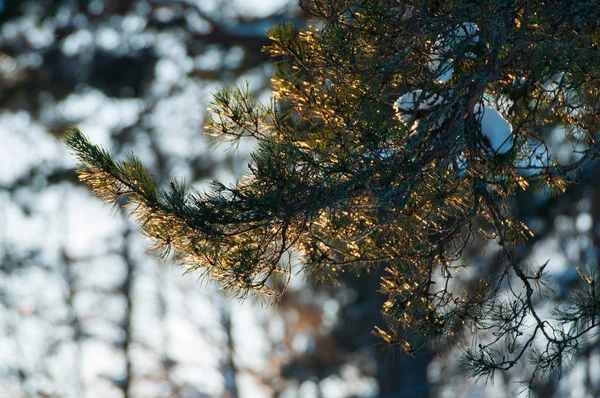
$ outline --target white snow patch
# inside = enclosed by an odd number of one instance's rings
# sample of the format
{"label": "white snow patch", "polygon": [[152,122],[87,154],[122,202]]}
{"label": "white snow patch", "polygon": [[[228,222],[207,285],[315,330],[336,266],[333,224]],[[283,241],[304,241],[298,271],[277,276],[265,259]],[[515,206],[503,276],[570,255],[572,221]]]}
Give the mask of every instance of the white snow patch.
{"label": "white snow patch", "polygon": [[125,341],[125,332],[118,322],[111,321],[97,317],[92,319],[86,319],[83,323],[82,328],[85,334],[93,338],[97,338],[107,342],[119,343]]}
{"label": "white snow patch", "polygon": [[444,84],[448,82],[449,82],[453,75],[452,59],[450,59],[446,61],[438,71],[436,83],[440,84]]}
{"label": "white snow patch", "polygon": [[212,27],[212,25],[206,20],[201,17],[196,10],[188,9],[184,12],[184,17],[186,20],[187,25],[191,30],[202,34],[209,33]]}
{"label": "white snow patch", "polygon": [[84,260],[73,264],[73,270],[77,277],[80,288],[90,288],[95,287],[109,289],[123,283],[127,275],[126,265],[122,256],[114,254],[100,257],[94,257],[88,260]]}
{"label": "white snow patch", "polygon": [[136,375],[145,376],[151,376],[152,374],[160,372],[162,367],[161,365],[159,356],[160,354],[141,344],[135,343],[130,346],[129,353],[132,365],[132,370]]}
{"label": "white snow patch", "polygon": [[300,355],[307,353],[312,353],[315,349],[315,340],[313,334],[308,332],[297,332],[293,338],[292,343],[292,348],[294,352]]}
{"label": "white snow patch", "polygon": [[[84,124],[94,128],[107,134],[114,129],[121,129],[135,124],[138,120],[139,114],[143,111],[144,107],[143,101],[139,99],[116,99],[110,98],[98,90],[94,89],[79,93],[75,93],[70,95],[64,100],[58,104],[57,109],[58,113],[65,119],[75,122],[79,122],[81,130],[88,135],[81,125]],[[105,144],[108,145],[109,137],[104,137]]]}
{"label": "white snow patch", "polygon": [[[213,368],[200,366],[193,366],[185,364],[177,366],[172,370],[170,375],[176,384],[181,386],[190,385],[203,393],[199,396],[223,396],[224,384],[224,378],[222,373],[217,368]],[[202,352],[203,356],[208,354]]]}
{"label": "white snow patch", "polygon": [[431,94],[418,89],[401,96],[395,103],[395,108],[400,112],[405,112],[417,110],[428,110],[443,103],[444,98],[436,94]]}
{"label": "white snow patch", "polygon": [[[585,360],[580,362],[576,362],[567,374],[560,379],[559,384],[558,395],[561,396],[573,398],[586,398],[591,396],[587,394],[587,386],[590,384],[586,381],[588,372]],[[590,374],[596,372],[590,371]]]}
{"label": "white snow patch", "polygon": [[345,384],[349,396],[373,397],[377,394],[379,387],[375,378],[363,376],[358,368],[352,364],[346,364],[341,367],[340,373]]}
{"label": "white snow patch", "polygon": [[[419,111],[433,112],[446,102],[446,98],[438,94],[425,92],[419,89],[405,94],[398,99],[393,106],[396,112],[396,117],[405,124],[411,124],[409,129],[413,132],[417,130],[421,119],[426,120],[427,116],[423,115],[419,115]],[[438,129],[447,119],[449,115],[445,114],[440,117],[432,124],[432,128]],[[382,154],[383,157],[389,157],[393,153],[389,151],[385,151]],[[450,89],[446,94],[453,95]]]}
{"label": "white snow patch", "polygon": [[17,191],[17,195],[28,195],[33,199],[24,205],[32,209],[32,213],[28,214],[24,212],[24,208],[18,205],[6,195],[0,195],[0,239],[15,250],[24,251],[40,251],[40,261],[45,264],[58,264],[61,244],[64,240],[64,210],[60,205],[62,197],[61,189],[57,187],[44,190],[40,193],[27,189]]}
{"label": "white snow patch", "polygon": [[534,266],[540,266],[548,261],[546,269],[551,275],[559,275],[565,272],[568,268],[568,260],[559,248],[561,247],[560,243],[556,237],[552,237],[541,241],[535,244],[534,248],[530,257],[529,262]]}
{"label": "white snow patch", "polygon": [[345,384],[338,375],[332,375],[320,381],[320,387],[322,395],[329,398],[342,398],[346,396],[346,388]]}
{"label": "white snow patch", "polygon": [[175,60],[180,60],[183,58],[187,58],[187,48],[184,43],[184,37],[181,33],[170,31],[165,31],[158,34],[156,38],[156,51],[158,56],[162,58],[167,58]]}
{"label": "white snow patch", "polygon": [[[60,342],[55,349],[51,357],[46,356],[46,364],[49,377],[53,382],[57,396],[66,397],[72,397],[76,396],[79,387],[77,377],[72,376],[79,372],[78,366],[73,359],[78,355],[78,351],[77,343],[72,340],[72,336],[70,335]],[[49,329],[46,333],[53,333]],[[47,360],[51,358],[53,360]]]}
{"label": "white snow patch", "polygon": [[311,398],[319,396],[319,391],[318,386],[314,381],[310,380],[305,380],[300,386],[298,390],[298,396],[301,398]]}
{"label": "white snow patch", "polygon": [[593,220],[590,214],[590,213],[585,212],[587,213],[580,213],[577,217],[575,223],[576,228],[578,232],[582,233],[587,232],[590,230],[593,224]]}
{"label": "white snow patch", "polygon": [[216,71],[222,68],[223,63],[224,59],[223,51],[217,47],[213,46],[206,49],[203,54],[199,55],[194,58],[194,62],[195,68],[208,71]]}
{"label": "white snow patch", "polygon": [[138,15],[134,14],[129,14],[123,18],[121,25],[124,32],[131,33],[141,33],[147,25],[147,20]]}
{"label": "white snow patch", "polygon": [[[508,121],[502,117],[498,111],[491,107],[481,104],[477,104],[475,108],[475,115],[480,123],[483,136],[486,137],[491,148],[495,153],[500,154],[505,153],[513,147],[512,127]],[[418,125],[417,115],[418,111],[434,111],[436,107],[445,104],[446,98],[438,94],[425,92],[419,89],[406,93],[398,98],[393,107],[399,120],[405,123],[413,123],[411,129],[414,131]],[[447,118],[445,114],[435,123],[434,127],[440,127]],[[451,90],[447,94],[452,95]]]}
{"label": "white snow patch", "polygon": [[338,319],[338,314],[340,305],[338,301],[333,299],[327,299],[323,304],[323,316],[322,325],[324,333],[330,333],[336,323]]}
{"label": "white snow patch", "polygon": [[156,78],[153,85],[153,92],[158,95],[165,94],[184,77],[184,74],[175,61],[170,59],[160,59],[155,66],[155,74]]}
{"label": "white snow patch", "polygon": [[231,318],[233,327],[232,334],[234,339],[237,343],[234,355],[235,362],[238,366],[253,369],[259,373],[267,367],[268,363],[268,354],[270,350],[270,345],[266,331],[264,329],[264,322],[262,318],[271,310],[256,306],[252,307],[247,304],[232,304]]}
{"label": "white snow patch", "polygon": [[39,360],[45,357],[48,342],[46,336],[39,331],[52,325],[36,316],[23,316],[12,320],[16,321],[11,325],[13,329],[12,333],[15,337],[15,342],[17,346],[11,354],[17,354],[17,357],[13,357],[13,364],[15,363],[27,372],[35,373],[35,370],[38,369]]}
{"label": "white snow patch", "polygon": [[437,94],[426,93],[421,90],[415,90],[402,95],[394,104],[394,108],[400,120],[408,123],[415,121],[415,112],[421,110],[431,110],[444,102],[444,97]]}
{"label": "white snow patch", "polygon": [[[211,344],[211,339],[198,339],[198,333],[203,330],[207,330],[194,323],[186,317],[173,314],[171,314],[164,320],[168,330],[168,343],[167,352],[170,358],[174,358],[181,362],[187,363],[209,368],[218,368],[224,350],[216,344]],[[197,354],[202,352],[202,356]]]}
{"label": "white snow patch", "polygon": [[65,207],[71,210],[66,214],[66,220],[62,226],[64,235],[69,243],[65,248],[69,256],[73,258],[85,258],[106,253],[119,248],[122,229],[122,224],[111,217],[111,211],[83,187],[66,193],[64,199]]}
{"label": "white snow patch", "polygon": [[288,7],[289,7],[289,0],[250,1],[246,0],[234,0],[230,2],[227,12],[233,14],[243,16],[250,19],[259,18],[263,18],[273,13],[278,12]]}
{"label": "white snow patch", "polygon": [[[437,83],[442,84],[447,83],[451,78],[453,74],[453,55],[464,46],[467,38],[471,39],[467,46],[475,45],[479,40],[477,24],[470,22],[464,22],[452,30],[447,34],[443,35],[434,43],[428,64],[428,68],[435,73]],[[471,57],[475,57],[472,53],[468,52],[464,55]]]}
{"label": "white snow patch", "polygon": [[96,43],[100,48],[104,48],[106,50],[112,50],[116,48],[120,43],[120,39],[119,34],[115,29],[107,27],[103,27],[98,30],[95,35],[96,39]]}
{"label": "white snow patch", "polygon": [[94,15],[98,15],[102,13],[104,10],[104,3],[98,0],[94,0],[89,3],[88,8],[89,12]]}
{"label": "white snow patch", "polygon": [[42,24],[33,23],[25,29],[25,36],[27,40],[33,49],[39,49],[50,46],[54,41],[54,30],[52,24],[47,22]]}
{"label": "white snow patch", "polygon": [[60,44],[60,47],[63,53],[68,56],[72,56],[76,54],[81,52],[83,49],[88,48],[92,45],[94,38],[93,34],[89,30],[85,29],[81,29],[76,31],[62,40]]}
{"label": "white snow patch", "polygon": [[483,135],[487,138],[492,149],[498,154],[503,154],[510,150],[513,146],[512,131],[512,127],[508,121],[501,116],[499,112],[492,108],[487,106],[481,106],[479,103],[476,107],[475,112],[481,124],[481,130]]}
{"label": "white snow patch", "polygon": [[64,294],[61,277],[56,273],[51,273],[36,267],[29,267],[26,272],[20,272],[16,273],[6,280],[4,287],[9,296],[15,300],[18,309],[21,314],[26,317],[36,314],[42,314],[46,320],[60,322],[67,316],[67,309],[63,299]]}
{"label": "white snow patch", "polygon": [[125,374],[125,362],[122,350],[107,343],[96,340],[84,340],[81,345],[81,353],[83,358],[82,365],[81,374],[85,382],[90,383],[100,376],[118,378]]}
{"label": "white snow patch", "polygon": [[205,153],[208,149],[206,145],[202,145],[201,140],[205,137],[202,133],[204,120],[203,111],[206,107],[203,92],[194,85],[189,85],[179,94],[160,100],[157,104],[154,111],[150,117],[152,122],[160,133],[156,135],[157,143],[165,153],[178,157],[183,158],[187,157],[199,151]]}
{"label": "white snow patch", "polygon": [[0,184],[10,184],[37,165],[47,162],[53,162],[59,160],[60,154],[59,147],[63,147],[61,142],[45,132],[42,126],[32,121],[30,115],[23,111],[15,113],[7,112],[0,112],[0,147]]}
{"label": "white snow patch", "polygon": [[591,355],[589,357],[589,365],[588,363],[589,368],[596,371],[590,372],[590,378],[592,383],[597,386],[600,385],[600,370],[600,355],[600,351],[597,347],[596,349],[592,351]]}
{"label": "white snow patch", "polygon": [[239,398],[260,398],[269,397],[273,396],[273,391],[257,376],[249,372],[238,372],[236,375],[236,382],[238,386]]}
{"label": "white snow patch", "polygon": [[77,293],[74,298],[74,302],[73,306],[75,311],[80,317],[90,319],[103,319],[117,323],[122,321],[122,320],[125,315],[126,306],[125,297],[122,295],[102,295],[90,290],[82,290]]}

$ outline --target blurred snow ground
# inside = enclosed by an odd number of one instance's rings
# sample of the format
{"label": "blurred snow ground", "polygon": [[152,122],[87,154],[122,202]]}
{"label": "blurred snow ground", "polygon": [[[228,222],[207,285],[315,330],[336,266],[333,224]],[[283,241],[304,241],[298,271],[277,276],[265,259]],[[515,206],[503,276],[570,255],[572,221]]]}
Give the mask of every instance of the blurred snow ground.
{"label": "blurred snow ground", "polygon": [[[8,93],[0,110],[0,398],[38,397],[267,397],[286,390],[289,396],[306,396],[307,387],[281,378],[281,366],[298,354],[289,350],[292,345],[303,355],[311,346],[285,341],[288,326],[279,308],[228,299],[214,284],[198,282],[198,277],[168,263],[162,264],[146,252],[149,243],[123,213],[106,207],[74,178],[75,160],[61,141],[62,132],[73,124],[117,158],[133,150],[163,185],[173,175],[201,189],[213,178],[230,183],[243,174],[253,142],[244,140],[235,155],[228,155],[226,145],[212,149],[203,133],[208,99],[218,88],[235,80],[249,82],[258,95],[268,88],[271,66],[263,60],[248,60],[252,53],[237,45],[203,44],[202,38],[190,44],[195,33],[206,34],[214,20],[243,35],[264,35],[264,29],[273,23],[272,15],[293,15],[298,8],[292,1],[213,1],[167,2],[129,1],[126,11],[115,10],[117,2],[92,0],[80,11],[69,1],[54,1],[55,9],[34,1],[23,1],[15,17],[0,25],[0,45],[15,50],[12,55],[0,51],[0,77],[18,89],[40,80],[48,86],[32,87],[29,98],[18,98],[9,103]],[[146,51],[151,54],[148,78],[135,88],[125,86],[112,90],[103,78],[120,80],[128,64],[108,63],[99,71],[93,66],[103,59],[123,59]],[[375,380],[347,364],[350,373],[324,384],[348,395],[373,396],[377,388]],[[50,53],[58,59],[59,79],[75,82],[62,93],[53,91],[51,65],[46,65]],[[317,331],[310,329],[303,336],[309,342]],[[304,284],[298,277],[293,286],[300,290]],[[0,13],[7,11],[7,3],[0,2]],[[250,21],[246,26],[235,21]]]}

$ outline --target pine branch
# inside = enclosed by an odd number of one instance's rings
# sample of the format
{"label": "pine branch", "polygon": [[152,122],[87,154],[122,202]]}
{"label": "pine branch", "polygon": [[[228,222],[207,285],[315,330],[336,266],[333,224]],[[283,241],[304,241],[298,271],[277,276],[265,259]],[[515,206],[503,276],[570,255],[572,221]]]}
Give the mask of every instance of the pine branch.
{"label": "pine branch", "polygon": [[[320,21],[301,33],[288,26],[271,28],[268,52],[274,60],[273,98],[269,106],[258,103],[245,87],[226,88],[214,96],[209,132],[237,144],[242,137],[253,137],[257,142],[246,177],[231,187],[215,182],[210,193],[189,192],[182,183],[172,182],[168,190],[157,190],[137,159],[129,154],[124,162],[113,162],[105,151],[93,145],[76,129],[66,139],[82,163],[80,175],[105,202],[130,204],[142,228],[164,255],[171,250],[193,270],[198,269],[240,297],[251,291],[278,296],[290,274],[291,252],[300,252],[306,272],[315,279],[336,281],[340,272],[385,268],[380,290],[389,297],[382,309],[388,327],[374,332],[390,344],[408,353],[428,344],[458,343],[466,330],[482,338],[480,344],[465,352],[464,361],[474,377],[492,377],[521,363],[540,338],[545,340],[547,349],[535,353],[533,375],[558,369],[569,361],[582,340],[596,329],[599,311],[596,279],[583,276],[587,289],[573,297],[571,306],[554,311],[555,319],[544,319],[534,292],[543,289],[543,268],[536,274],[515,259],[515,249],[533,235],[524,223],[511,214],[510,198],[519,190],[538,185],[562,195],[581,169],[600,156],[598,139],[600,84],[598,25],[600,6],[559,1],[550,6],[543,2],[486,2],[486,13],[465,2],[445,2],[432,8],[430,2],[359,2],[307,0],[301,6]],[[497,269],[473,288],[461,286],[459,272],[469,267],[464,254],[474,243],[492,241],[500,248]],[[558,165],[540,133],[541,126],[565,128],[567,138],[585,143],[571,163]]]}

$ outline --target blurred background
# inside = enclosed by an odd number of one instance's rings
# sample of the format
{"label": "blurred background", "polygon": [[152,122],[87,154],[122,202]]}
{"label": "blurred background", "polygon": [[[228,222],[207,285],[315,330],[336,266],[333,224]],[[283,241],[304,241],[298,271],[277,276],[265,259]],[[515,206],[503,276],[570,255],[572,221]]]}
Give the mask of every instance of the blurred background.
{"label": "blurred background", "polygon": [[[383,325],[379,313],[383,298],[377,292],[380,274],[376,271],[356,277],[345,275],[339,286],[308,284],[299,273],[292,280],[290,289],[278,306],[265,306],[251,299],[241,302],[227,297],[212,283],[203,283],[172,263],[161,263],[145,250],[149,245],[123,211],[106,208],[76,179],[74,160],[61,141],[65,131],[75,125],[118,159],[132,150],[144,163],[160,186],[176,176],[202,190],[212,178],[231,183],[244,174],[253,143],[246,140],[234,154],[224,146],[213,148],[203,130],[210,96],[221,86],[247,81],[257,97],[268,100],[272,67],[261,48],[267,44],[266,28],[288,20],[300,29],[308,23],[296,0],[0,0],[0,397],[418,397],[513,397],[521,390],[526,364],[491,381],[468,379],[458,366],[459,348],[441,346],[414,357],[394,356],[370,334],[374,325]],[[536,266],[549,260],[551,294],[544,300],[548,308],[565,300],[577,282],[576,266],[596,265],[600,240],[600,196],[597,165],[592,165],[565,195],[554,198],[527,191],[514,198],[513,208],[537,236],[519,251],[520,260]],[[581,357],[560,377],[549,377],[534,393],[544,397],[600,397],[600,354],[594,337],[582,345]],[[493,243],[476,242],[466,260],[471,266],[460,283],[474,283],[491,272],[499,260]],[[547,130],[546,138],[567,161],[572,151],[563,135]]]}

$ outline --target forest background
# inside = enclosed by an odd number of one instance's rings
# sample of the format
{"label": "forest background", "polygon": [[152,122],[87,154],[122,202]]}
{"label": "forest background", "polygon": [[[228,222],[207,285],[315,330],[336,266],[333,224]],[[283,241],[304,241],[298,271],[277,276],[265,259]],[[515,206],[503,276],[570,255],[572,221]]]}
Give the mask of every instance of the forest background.
{"label": "forest background", "polygon": [[[495,378],[493,384],[467,378],[457,365],[459,352],[455,348],[408,357],[390,354],[371,333],[373,325],[382,324],[379,313],[383,297],[376,293],[380,275],[345,276],[338,286],[309,284],[298,274],[278,306],[268,308],[250,300],[242,302],[224,296],[215,284],[199,284],[193,273],[181,277],[182,269],[144,253],[148,243],[124,213],[106,208],[76,179],[74,159],[62,143],[63,133],[75,125],[118,158],[133,150],[151,171],[156,183],[164,186],[175,175],[200,188],[215,178],[227,184],[245,173],[253,141],[244,141],[236,154],[210,145],[211,138],[202,134],[211,95],[225,85],[247,81],[257,97],[268,100],[272,67],[261,48],[268,43],[266,28],[286,20],[301,28],[308,22],[294,0],[250,1],[45,0],[0,2],[0,340],[0,390],[9,397],[36,396],[65,397],[235,397],[294,396],[317,397],[441,397],[516,396],[521,367]],[[600,214],[600,196],[596,186],[598,166],[593,164],[563,196],[552,197],[521,191],[512,204],[536,235],[518,256],[541,265],[547,261],[553,290],[548,302],[557,303],[566,298],[578,279],[574,264],[597,264]],[[540,396],[597,396],[600,392],[600,352],[591,345],[559,379],[551,378],[535,392]],[[472,254],[473,268],[486,270],[499,260],[492,245]],[[550,129],[545,136],[559,157],[572,157],[572,148]]]}

